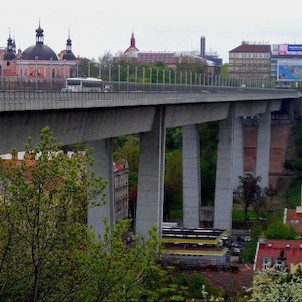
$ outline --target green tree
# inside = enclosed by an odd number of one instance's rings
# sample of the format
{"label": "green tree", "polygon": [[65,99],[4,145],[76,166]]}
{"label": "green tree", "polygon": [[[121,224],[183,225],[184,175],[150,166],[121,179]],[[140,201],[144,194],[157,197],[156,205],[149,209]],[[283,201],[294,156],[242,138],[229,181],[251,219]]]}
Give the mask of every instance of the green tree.
{"label": "green tree", "polygon": [[259,183],[261,180],[261,176],[255,177],[250,173],[245,176],[239,176],[240,183],[238,187],[234,192],[234,195],[238,202],[242,205],[244,212],[244,220],[246,223],[248,216],[247,218],[248,209],[252,206],[256,212],[258,218],[260,209],[264,207],[265,203],[265,190],[260,187]]}
{"label": "green tree", "polygon": [[94,177],[93,173],[87,169],[90,160],[88,151],[83,153],[76,153],[73,157],[67,158],[63,152],[59,152],[59,146],[47,127],[41,130],[40,137],[41,141],[35,146],[26,143],[25,148],[28,155],[27,159],[19,162],[15,151],[12,152],[12,160],[0,162],[0,185],[1,191],[0,218],[0,257],[1,261],[0,272],[0,280],[1,288],[0,297],[6,297],[6,293],[14,292],[19,301],[36,301],[42,299],[47,294],[48,288],[47,284],[54,278],[58,276],[60,270],[50,275],[48,270],[54,262],[66,262],[67,254],[86,244],[87,239],[86,220],[88,202],[94,202],[97,195],[101,194],[105,185],[101,178]]}
{"label": "green tree", "polygon": [[221,67],[220,72],[220,76],[224,77],[228,77],[229,75],[229,65],[228,63],[224,63]]}
{"label": "green tree", "polygon": [[14,150],[12,160],[0,162],[0,301],[40,301],[183,301],[187,294],[184,288],[178,285],[168,269],[163,269],[159,263],[161,248],[156,228],[150,230],[148,236],[135,236],[130,246],[123,241],[123,235],[129,230],[130,220],[119,221],[112,228],[105,222],[105,235],[98,237],[87,226],[86,221],[88,206],[96,201],[96,197],[102,194],[106,184],[101,177],[96,177],[90,167],[93,161],[88,150],[76,153],[70,158],[63,153],[47,126],[41,130],[40,141],[33,147],[30,143],[25,146],[28,155],[26,159],[20,162]]}
{"label": "green tree", "polygon": [[287,225],[282,222],[282,221],[278,221],[270,224],[265,232],[265,234],[266,238],[271,239],[278,239],[295,240],[299,238],[299,234],[295,227],[292,225]]}
{"label": "green tree", "polygon": [[269,302],[273,301],[292,302],[297,302],[301,301],[302,293],[302,278],[300,277],[288,279],[287,273],[281,273],[275,274],[274,270],[271,272],[263,273],[255,275],[253,283],[253,288],[249,290],[252,291],[252,298],[247,301],[252,302]]}
{"label": "green tree", "polygon": [[215,188],[216,174],[217,152],[218,136],[218,122],[211,122],[209,123],[204,123],[200,124],[199,128],[200,138],[200,150],[201,156],[200,160],[201,164],[201,199],[203,205],[213,205],[214,201]]}
{"label": "green tree", "polygon": [[165,185],[164,208],[164,219],[170,219],[172,209],[182,209],[182,154],[181,150],[176,150],[166,154],[165,175]]}

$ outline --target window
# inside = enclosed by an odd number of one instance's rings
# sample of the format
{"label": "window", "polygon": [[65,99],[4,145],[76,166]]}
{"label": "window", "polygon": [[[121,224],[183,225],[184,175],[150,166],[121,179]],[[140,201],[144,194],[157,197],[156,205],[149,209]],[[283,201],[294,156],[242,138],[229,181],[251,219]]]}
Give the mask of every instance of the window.
{"label": "window", "polygon": [[264,257],[262,260],[262,269],[264,269],[264,270],[268,268],[272,265],[272,262],[270,257]]}
{"label": "window", "polygon": [[280,269],[283,268],[283,261],[278,259],[276,259],[275,266],[276,269]]}

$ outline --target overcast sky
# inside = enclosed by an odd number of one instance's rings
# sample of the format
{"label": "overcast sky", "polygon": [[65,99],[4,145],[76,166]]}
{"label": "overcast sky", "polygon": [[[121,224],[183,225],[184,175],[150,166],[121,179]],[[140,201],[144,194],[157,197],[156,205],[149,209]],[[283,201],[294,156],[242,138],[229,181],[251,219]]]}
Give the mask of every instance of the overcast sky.
{"label": "overcast sky", "polygon": [[255,43],[263,43],[276,44],[287,43],[302,44],[301,0],[282,1],[252,0],[248,1],[236,0],[219,0],[213,1],[191,0],[182,1],[176,0],[153,0],[149,1],[137,0],[127,1],[123,0],[107,1],[100,0],[72,1],[63,1],[59,0],[45,1],[30,0],[26,1],[16,0],[10,4],[6,3],[2,10],[0,21],[0,47],[6,47],[9,31],[16,42],[16,46],[23,51],[28,47],[35,44],[35,31],[40,23],[44,33],[44,43],[53,49],[57,53],[66,48],[66,42],[69,30],[74,54],[91,59],[96,59],[108,51],[114,55],[129,48],[132,31],[135,35],[137,48],[141,51],[200,51],[200,36],[206,36],[206,52],[215,52],[222,58],[224,63],[228,62],[228,52],[240,45],[243,40]]}

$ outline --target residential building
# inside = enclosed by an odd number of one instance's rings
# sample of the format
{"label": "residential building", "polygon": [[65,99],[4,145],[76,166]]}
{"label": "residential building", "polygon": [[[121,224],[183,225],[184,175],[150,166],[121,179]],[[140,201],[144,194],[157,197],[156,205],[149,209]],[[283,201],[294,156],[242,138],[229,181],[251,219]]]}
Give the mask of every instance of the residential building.
{"label": "residential building", "polygon": [[270,269],[282,270],[294,274],[301,268],[302,264],[302,240],[276,240],[263,238],[259,238],[257,245],[254,264],[253,268],[254,272],[259,272],[264,271]]}
{"label": "residential building", "polygon": [[229,75],[234,78],[243,79],[257,79],[261,80],[270,79],[271,50],[271,46],[268,44],[251,44],[247,42],[243,41],[241,45],[235,48],[229,52]]}
{"label": "residential building", "polygon": [[114,194],[114,209],[115,221],[121,220],[129,217],[128,186],[128,178],[129,170],[128,163],[125,159],[121,159],[113,163],[113,182],[114,186],[113,190]]}

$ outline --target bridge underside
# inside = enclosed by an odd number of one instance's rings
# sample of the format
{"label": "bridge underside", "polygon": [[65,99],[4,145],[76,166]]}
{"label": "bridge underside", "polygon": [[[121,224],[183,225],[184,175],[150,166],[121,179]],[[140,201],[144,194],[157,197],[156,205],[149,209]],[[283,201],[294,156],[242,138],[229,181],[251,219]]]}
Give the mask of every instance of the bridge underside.
{"label": "bridge underside", "polygon": [[[242,173],[240,164],[236,169],[234,161],[241,151],[235,148],[238,139],[234,138],[236,126],[236,119],[243,116],[253,116],[257,114],[266,114],[269,107],[270,112],[280,110],[282,103],[281,99],[271,101],[259,101],[224,103],[177,104],[150,106],[123,107],[80,109],[74,110],[2,112],[0,116],[0,132],[1,138],[0,153],[8,153],[14,148],[21,151],[30,135],[34,144],[38,141],[41,128],[48,126],[60,143],[64,145],[87,142],[99,142],[91,145],[101,146],[97,156],[106,158],[106,164],[112,161],[108,152],[107,144],[99,143],[100,141],[129,134],[141,133],[141,146],[138,189],[138,196],[137,231],[145,234],[152,224],[160,227],[162,218],[164,170],[165,128],[188,126],[186,130],[186,144],[192,148],[197,148],[196,124],[214,121],[220,121],[220,138],[218,152],[214,226],[220,228],[229,228],[231,223],[232,192],[235,178]],[[185,212],[184,222],[197,224],[199,220],[196,214],[196,208],[200,207],[200,193],[197,185],[192,188],[184,188],[185,196],[184,205],[188,208]],[[195,169],[192,163],[184,164],[184,176],[188,179],[194,175],[199,176],[198,158],[194,157]],[[112,217],[112,208],[105,207],[96,213]],[[100,224],[93,222],[98,219],[96,215],[92,215],[92,224],[98,229],[97,233],[101,233]],[[185,153],[188,161],[192,159],[190,154],[196,154],[187,148]],[[266,152],[269,142],[262,147]],[[191,185],[192,181],[184,181],[184,184]],[[266,173],[266,167],[262,166],[262,173]],[[194,184],[201,184],[199,180]],[[191,193],[190,190],[198,190]]]}

